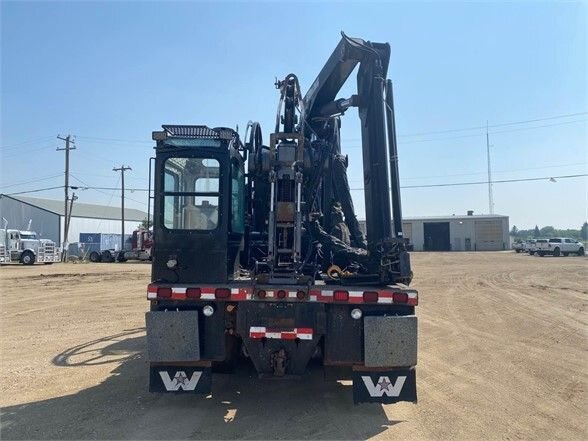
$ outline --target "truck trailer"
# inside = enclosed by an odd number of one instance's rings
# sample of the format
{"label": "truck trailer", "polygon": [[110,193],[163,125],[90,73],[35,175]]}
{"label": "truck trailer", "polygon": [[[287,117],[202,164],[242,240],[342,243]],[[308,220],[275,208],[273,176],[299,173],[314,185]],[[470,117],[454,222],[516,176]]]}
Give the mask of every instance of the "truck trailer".
{"label": "truck trailer", "polygon": [[[390,44],[370,42],[344,35],[304,97],[295,73],[275,83],[280,96],[274,129],[265,143],[259,123],[249,121],[243,140],[234,129],[201,125],[166,125],[151,134],[155,142],[152,277],[146,293],[151,306],[146,316],[149,387],[152,392],[215,394],[211,374],[216,369],[228,370],[249,359],[261,378],[303,378],[311,360],[316,361],[331,379],[352,379],[354,402],[416,402],[417,318],[418,291],[409,287],[413,276],[406,242],[403,236],[392,82],[386,79],[390,55]],[[357,107],[361,125],[367,238],[359,228],[347,179],[348,158],[341,153],[340,120],[350,107]],[[357,94],[342,99],[336,96],[357,66]]]}

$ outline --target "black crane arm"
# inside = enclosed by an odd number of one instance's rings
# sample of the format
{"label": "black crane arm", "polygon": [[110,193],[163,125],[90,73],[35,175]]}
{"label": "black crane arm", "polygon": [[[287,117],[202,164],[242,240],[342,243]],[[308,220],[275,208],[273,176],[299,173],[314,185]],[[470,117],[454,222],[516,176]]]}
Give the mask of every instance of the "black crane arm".
{"label": "black crane arm", "polygon": [[[344,113],[349,107],[358,107],[361,122],[366,212],[366,223],[369,248],[373,248],[383,241],[392,238],[403,239],[397,156],[391,82],[385,83],[390,57],[390,47],[388,43],[375,43],[356,38],[351,38],[342,33],[342,38],[303,99],[306,132],[318,132],[325,119],[331,116]],[[359,65],[357,77],[358,94],[346,99],[336,99],[337,95],[353,71]],[[390,197],[389,187],[392,191],[392,202],[394,217],[394,227],[392,231]],[[388,169],[388,157],[389,157],[392,179],[390,179]]]}

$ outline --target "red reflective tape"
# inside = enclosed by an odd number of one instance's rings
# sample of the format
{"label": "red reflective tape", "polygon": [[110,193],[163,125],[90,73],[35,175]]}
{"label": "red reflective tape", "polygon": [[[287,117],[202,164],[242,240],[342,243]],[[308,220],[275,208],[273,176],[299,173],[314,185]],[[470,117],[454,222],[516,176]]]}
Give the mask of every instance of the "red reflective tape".
{"label": "red reflective tape", "polygon": [[243,289],[239,289],[237,293],[232,293],[231,296],[231,300],[246,300],[247,296],[247,291]]}
{"label": "red reflective tape", "polygon": [[311,328],[297,328],[294,330],[298,333],[309,334],[313,334],[313,329]]}
{"label": "red reflective tape", "polygon": [[265,338],[265,332],[250,332],[250,338],[255,339],[260,339]]}
{"label": "red reflective tape", "polygon": [[290,332],[282,332],[281,335],[281,339],[288,340],[295,340],[297,337],[296,333]]}

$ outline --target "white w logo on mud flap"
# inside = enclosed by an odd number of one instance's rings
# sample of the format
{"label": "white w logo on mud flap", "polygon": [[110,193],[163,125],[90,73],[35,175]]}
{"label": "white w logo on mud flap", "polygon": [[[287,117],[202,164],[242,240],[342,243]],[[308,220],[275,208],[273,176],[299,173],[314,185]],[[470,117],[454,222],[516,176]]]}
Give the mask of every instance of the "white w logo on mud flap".
{"label": "white w logo on mud flap", "polygon": [[177,391],[180,389],[188,391],[193,391],[196,387],[202,375],[202,372],[194,372],[189,380],[184,371],[177,371],[173,379],[169,376],[168,372],[164,371],[160,371],[159,373],[162,380],[167,391]]}
{"label": "white w logo on mud flap", "polygon": [[378,381],[375,385],[370,376],[361,376],[362,379],[371,397],[381,397],[384,395],[391,397],[398,397],[401,392],[407,377],[405,376],[398,376],[395,384],[392,384],[388,376],[380,376]]}

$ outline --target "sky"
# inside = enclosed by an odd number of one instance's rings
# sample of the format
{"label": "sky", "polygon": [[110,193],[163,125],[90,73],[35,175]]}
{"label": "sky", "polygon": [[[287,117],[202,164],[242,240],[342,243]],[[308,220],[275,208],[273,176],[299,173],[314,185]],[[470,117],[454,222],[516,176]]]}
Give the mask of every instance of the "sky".
{"label": "sky", "polygon": [[[281,3],[125,2],[1,2],[0,194],[63,186],[64,154],[57,136],[74,135],[76,148],[71,153],[71,185],[79,185],[78,202],[120,206],[120,191],[80,187],[120,187],[119,174],[111,170],[123,164],[132,167],[126,176],[128,206],[146,210],[149,157],[153,155],[151,133],[163,124],[198,124],[239,127],[242,134],[249,119],[261,122],[266,143],[272,130],[279,96],[272,83],[292,72],[298,76],[304,94],[339,41],[342,29],[350,36],[391,44],[392,52],[388,76],[393,80],[404,217],[489,213],[487,184],[413,188],[422,185],[487,182],[486,123],[489,127],[493,181],[534,178],[542,180],[493,184],[494,213],[510,216],[510,224],[521,228],[550,225],[561,228],[579,228],[588,217],[588,178],[557,178],[588,173],[588,141],[587,3],[573,2],[418,3],[285,2]],[[343,154],[349,154],[349,178],[358,217],[364,219],[359,122],[356,109],[350,109],[342,119]],[[63,199],[63,188],[29,193],[28,196]],[[355,92],[354,73],[339,95],[346,98]]]}

